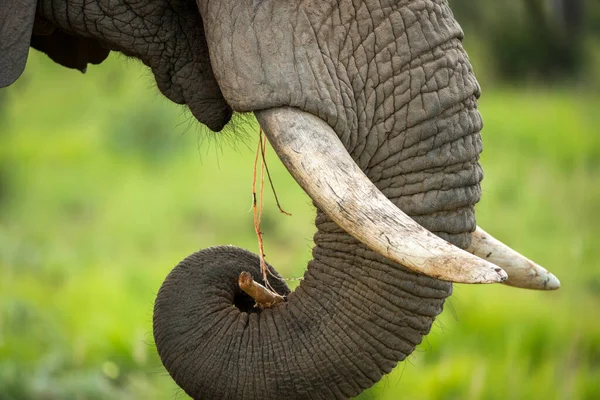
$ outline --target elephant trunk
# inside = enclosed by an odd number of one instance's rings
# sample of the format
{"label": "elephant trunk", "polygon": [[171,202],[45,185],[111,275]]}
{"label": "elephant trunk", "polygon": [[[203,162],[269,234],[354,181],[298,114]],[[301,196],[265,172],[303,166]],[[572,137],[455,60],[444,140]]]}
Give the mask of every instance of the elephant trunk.
{"label": "elephant trunk", "polygon": [[[349,398],[371,386],[414,350],[428,332],[452,290],[451,284],[413,271],[373,250],[345,231],[324,212],[318,209],[316,221],[315,248],[303,280],[294,293],[289,293],[284,284],[271,280],[279,294],[287,294],[287,302],[262,310],[253,307],[253,302],[236,284],[241,271],[250,271],[256,280],[260,279],[259,258],[241,249],[225,247],[207,249],[188,257],[173,270],[159,291],[154,314],[154,332],[157,349],[166,368],[178,384],[193,398]],[[430,148],[408,146],[379,159],[377,164],[358,166],[399,211],[404,210],[426,229],[463,248],[470,244],[470,232],[475,229],[473,205],[479,198],[481,173],[477,158],[481,149],[479,133],[481,123],[473,101],[467,101],[435,117],[437,125],[420,127],[419,135],[425,135],[428,128],[437,130]],[[465,127],[455,128],[453,120],[474,121]],[[429,160],[441,153],[446,155],[444,159],[434,158],[441,165],[431,165]],[[412,132],[409,128],[404,140],[409,142]],[[461,151],[451,151],[458,142]]]}
{"label": "elephant trunk", "polygon": [[292,293],[277,278],[270,281],[279,293],[288,294],[288,301],[269,309],[260,310],[253,307],[254,302],[237,285],[237,277],[243,271],[250,271],[256,280],[260,279],[259,258],[241,249],[230,247],[210,248],[194,254],[183,261],[172,271],[161,288],[155,305],[154,328],[155,341],[164,365],[178,384],[194,399],[344,398],[355,396],[376,382],[409,354],[428,332],[434,319],[442,310],[444,299],[451,294],[451,284],[413,273],[385,260],[342,231],[319,211],[317,218],[318,231],[312,260],[300,286]]}

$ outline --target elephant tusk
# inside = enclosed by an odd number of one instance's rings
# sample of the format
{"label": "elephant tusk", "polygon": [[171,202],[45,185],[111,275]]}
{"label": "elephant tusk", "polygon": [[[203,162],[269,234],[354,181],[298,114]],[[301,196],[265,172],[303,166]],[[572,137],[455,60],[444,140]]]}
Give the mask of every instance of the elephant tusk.
{"label": "elephant tusk", "polygon": [[494,283],[506,281],[507,275],[500,267],[473,255],[439,238],[418,224],[393,204],[368,178],[353,160],[331,127],[318,117],[294,108],[282,107],[254,112],[280,159],[297,182],[321,209],[344,230],[376,252],[389,259],[417,272],[443,280],[461,283]]}
{"label": "elephant tusk", "polygon": [[544,268],[540,266],[496,239],[477,226],[476,231],[472,233],[471,246],[466,250],[477,256],[487,260],[503,268],[508,274],[508,279],[503,283],[513,287],[541,290],[557,290],[560,286],[560,281],[551,273]]}

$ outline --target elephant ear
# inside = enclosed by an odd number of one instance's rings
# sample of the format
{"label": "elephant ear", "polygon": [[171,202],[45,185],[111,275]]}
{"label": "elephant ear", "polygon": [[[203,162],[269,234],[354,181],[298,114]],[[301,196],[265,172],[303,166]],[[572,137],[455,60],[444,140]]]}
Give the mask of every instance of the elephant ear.
{"label": "elephant ear", "polygon": [[36,10],[37,0],[2,0],[0,3],[0,87],[4,87],[13,83],[23,73],[27,59],[33,27],[34,19]]}
{"label": "elephant ear", "polygon": [[99,64],[108,57],[110,50],[104,47],[100,42],[95,39],[77,36],[69,34],[57,28],[48,33],[41,35],[36,34],[38,31],[37,26],[40,21],[36,20],[36,28],[33,36],[31,40],[31,47],[43,52],[49,56],[55,62],[66,67],[80,70],[82,72],[86,71],[88,63],[95,64]]}

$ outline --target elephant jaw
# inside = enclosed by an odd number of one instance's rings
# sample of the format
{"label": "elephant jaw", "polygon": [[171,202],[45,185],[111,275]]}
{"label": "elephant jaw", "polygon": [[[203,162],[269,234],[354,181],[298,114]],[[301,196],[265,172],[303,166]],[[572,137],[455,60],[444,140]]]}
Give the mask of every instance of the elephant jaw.
{"label": "elephant jaw", "polygon": [[391,202],[367,177],[351,157],[331,127],[318,117],[295,108],[279,107],[254,113],[279,157],[296,181],[322,210],[343,229],[377,253],[412,270],[434,278],[459,283],[493,283],[504,282],[513,286],[535,289],[557,289],[560,285],[558,279],[544,269],[490,236],[479,228],[472,234],[472,242],[469,253],[436,236],[417,223]]}

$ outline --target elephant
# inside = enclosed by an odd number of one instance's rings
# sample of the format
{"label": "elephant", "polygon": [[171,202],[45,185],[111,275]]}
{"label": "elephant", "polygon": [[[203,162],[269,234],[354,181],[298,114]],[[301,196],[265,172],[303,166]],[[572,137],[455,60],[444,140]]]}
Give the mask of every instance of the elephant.
{"label": "elephant", "polygon": [[248,271],[257,282],[261,280],[261,259],[240,247],[222,246],[201,250],[180,262],[166,278],[156,297],[153,322],[154,339],[162,362],[176,383],[194,399],[350,398],[366,390],[408,356],[428,333],[452,291],[452,283],[501,283],[529,289],[556,289],[561,285],[554,275],[501,243],[476,225],[474,206],[481,197],[482,168],[480,164],[482,120],[477,108],[480,88],[462,44],[463,33],[446,0],[162,0],[4,0],[0,6],[0,88],[17,80],[26,63],[29,46],[43,52],[60,65],[85,72],[88,64],[100,64],[112,50],[140,60],[152,70],[159,90],[173,102],[187,105],[198,121],[217,133],[224,128],[235,112],[253,112],[280,159],[316,205],[313,257],[299,286],[292,293],[270,265],[270,284],[285,300],[269,307],[255,307],[255,299],[240,288],[239,275]]}

